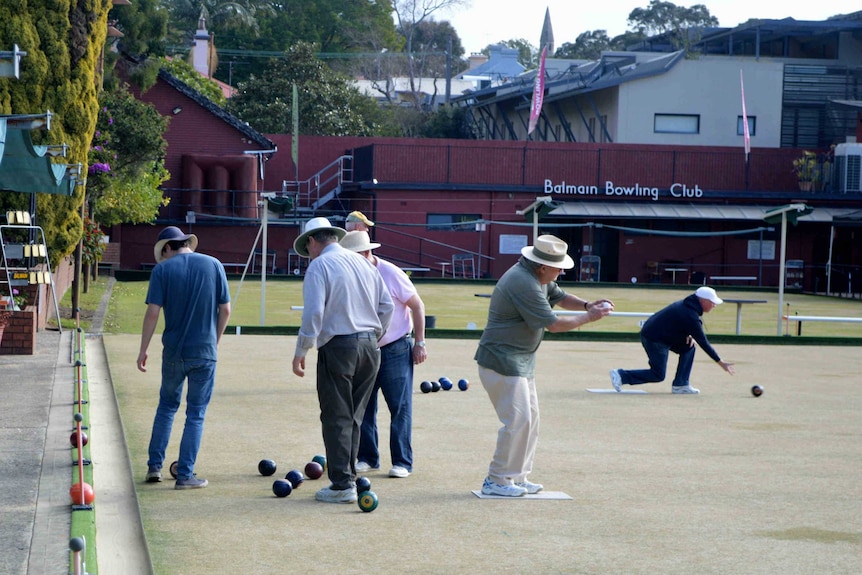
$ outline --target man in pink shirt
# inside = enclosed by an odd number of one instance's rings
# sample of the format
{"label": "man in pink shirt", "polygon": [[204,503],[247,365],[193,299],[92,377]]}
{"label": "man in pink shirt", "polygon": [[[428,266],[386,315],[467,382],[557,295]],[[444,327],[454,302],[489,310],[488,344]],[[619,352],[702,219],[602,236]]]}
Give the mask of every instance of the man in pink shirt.
{"label": "man in pink shirt", "polygon": [[[350,231],[340,242],[343,247],[364,257],[379,271],[388,290],[395,307],[389,327],[379,342],[381,353],[381,362],[373,391],[367,406],[361,428],[360,442],[356,472],[363,473],[380,467],[380,459],[376,418],[378,390],[381,390],[391,415],[390,436],[390,452],[393,465],[389,472],[390,477],[401,478],[408,477],[413,470],[412,438],[412,415],[413,365],[426,361],[424,304],[406,273],[395,265],[374,255],[372,250],[381,246],[377,243],[371,243],[367,231]],[[415,344],[411,338],[411,331],[415,336]]]}

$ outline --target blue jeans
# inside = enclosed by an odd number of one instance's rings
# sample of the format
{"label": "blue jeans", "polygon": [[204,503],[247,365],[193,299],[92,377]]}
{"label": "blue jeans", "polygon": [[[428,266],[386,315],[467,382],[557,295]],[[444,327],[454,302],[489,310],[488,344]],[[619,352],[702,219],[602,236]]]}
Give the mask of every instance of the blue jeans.
{"label": "blue jeans", "polygon": [[650,369],[638,370],[619,370],[622,384],[634,385],[665,381],[669,352],[672,351],[680,356],[675,376],[672,383],[673,387],[689,385],[689,379],[693,364],[696,348],[695,346],[687,346],[681,351],[676,350],[665,344],[647,339],[641,336],[642,345],[648,356]]}
{"label": "blue jeans", "polygon": [[412,413],[413,369],[412,346],[411,339],[404,337],[381,348],[381,361],[374,387],[366,409],[361,427],[361,435],[358,459],[376,468],[380,466],[380,455],[378,445],[378,431],[376,419],[378,400],[378,390],[381,391],[390,412],[390,452],[393,466],[401,466],[412,472],[413,459],[411,439],[412,435]]}
{"label": "blue jeans", "polygon": [[188,479],[193,475],[195,462],[201,441],[205,414],[212,395],[216,365],[215,361],[202,359],[162,363],[162,381],[158,406],[155,415],[149,447],[149,455],[148,466],[162,469],[165,459],[165,454],[170,438],[174,417],[180,405],[184,382],[188,379],[188,388],[186,398],[186,420],[180,444],[177,474],[179,479]]}

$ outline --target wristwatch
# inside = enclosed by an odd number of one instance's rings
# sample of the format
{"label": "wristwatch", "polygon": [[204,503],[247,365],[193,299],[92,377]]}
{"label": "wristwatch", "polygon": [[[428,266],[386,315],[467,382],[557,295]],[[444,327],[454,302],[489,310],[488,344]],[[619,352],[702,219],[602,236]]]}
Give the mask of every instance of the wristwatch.
{"label": "wristwatch", "polygon": [[422,347],[420,348],[424,348],[426,347],[426,343],[423,339],[423,341],[419,341],[415,343],[415,346]]}

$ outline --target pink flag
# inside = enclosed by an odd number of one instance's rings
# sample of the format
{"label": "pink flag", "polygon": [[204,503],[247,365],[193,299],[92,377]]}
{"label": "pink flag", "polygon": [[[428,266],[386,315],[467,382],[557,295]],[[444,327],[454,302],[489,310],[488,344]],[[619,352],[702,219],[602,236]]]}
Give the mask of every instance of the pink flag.
{"label": "pink flag", "polygon": [[742,114],[744,138],[744,148],[747,160],[750,150],[750,135],[745,102],[744,87],[742,70],[740,70],[740,83],[741,87],[742,109]]}
{"label": "pink flag", "polygon": [[546,46],[542,51],[540,58],[539,68],[537,74],[530,109],[530,116],[527,137],[533,132],[540,116],[543,103],[545,78],[545,63],[547,48]]}

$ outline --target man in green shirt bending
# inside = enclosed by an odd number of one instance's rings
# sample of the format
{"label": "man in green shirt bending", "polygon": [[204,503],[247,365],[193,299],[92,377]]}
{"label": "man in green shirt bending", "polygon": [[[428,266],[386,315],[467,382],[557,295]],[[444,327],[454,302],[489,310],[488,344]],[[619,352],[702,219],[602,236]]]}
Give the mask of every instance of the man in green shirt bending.
{"label": "man in green shirt bending", "polygon": [[[565,292],[555,282],[562,271],[574,267],[574,261],[567,254],[568,245],[554,235],[542,235],[537,238],[534,246],[523,247],[521,259],[501,277],[491,296],[488,320],[474,358],[478,362],[480,379],[503,426],[499,430],[496,450],[482,488],[482,494],[514,497],[541,492],[542,485],[528,481],[527,476],[531,472],[538,438],[539,412],[535,380],[535,354],[546,330],[553,332],[565,332],[602,318],[612,311],[613,303],[605,298],[591,302]],[[585,314],[557,316],[552,309],[555,304],[566,310],[585,310]]]}

